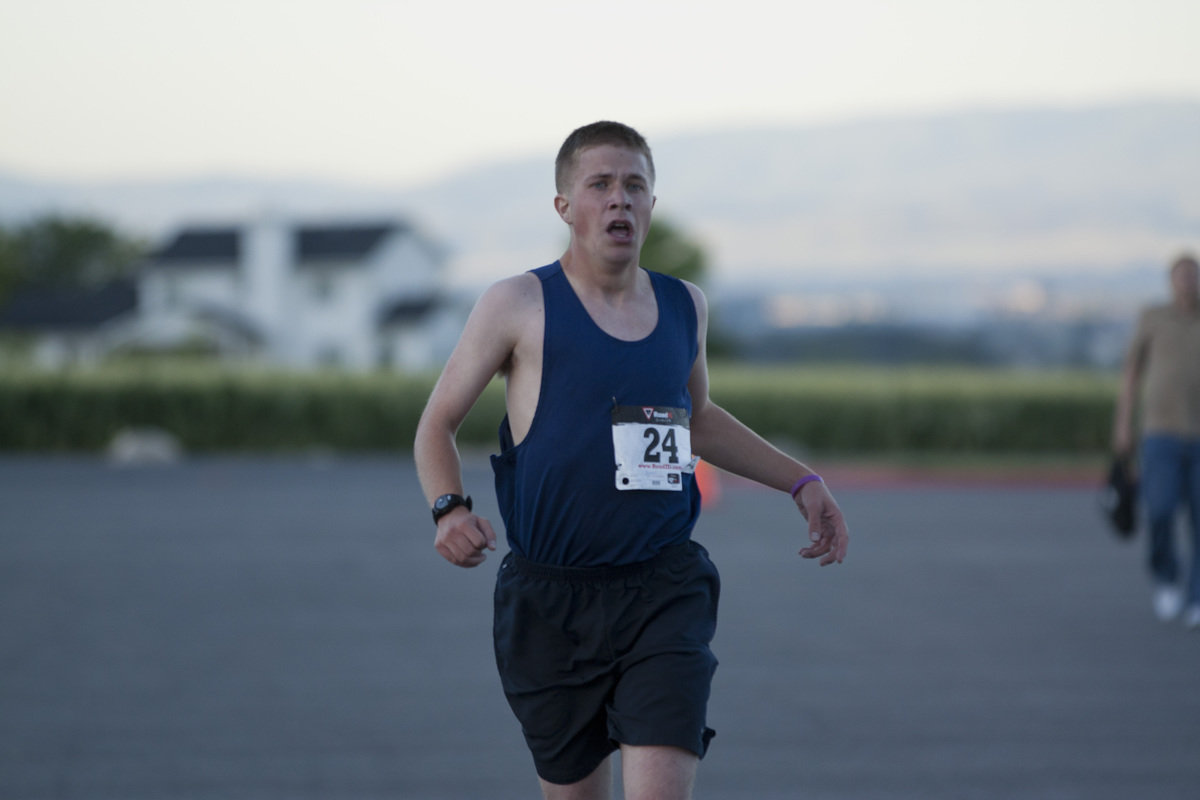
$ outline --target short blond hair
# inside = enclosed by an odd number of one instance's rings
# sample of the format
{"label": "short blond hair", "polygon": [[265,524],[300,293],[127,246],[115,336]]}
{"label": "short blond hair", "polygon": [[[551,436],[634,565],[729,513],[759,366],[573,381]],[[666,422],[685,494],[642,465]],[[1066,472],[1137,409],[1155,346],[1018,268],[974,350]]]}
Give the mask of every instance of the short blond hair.
{"label": "short blond hair", "polygon": [[655,170],[651,150],[644,137],[633,128],[618,122],[606,121],[599,121],[576,129],[564,141],[557,155],[555,165],[555,182],[557,192],[564,195],[569,186],[571,174],[578,162],[578,156],[581,151],[590,147],[605,145],[624,147],[641,152],[646,158],[651,184],[655,179]]}

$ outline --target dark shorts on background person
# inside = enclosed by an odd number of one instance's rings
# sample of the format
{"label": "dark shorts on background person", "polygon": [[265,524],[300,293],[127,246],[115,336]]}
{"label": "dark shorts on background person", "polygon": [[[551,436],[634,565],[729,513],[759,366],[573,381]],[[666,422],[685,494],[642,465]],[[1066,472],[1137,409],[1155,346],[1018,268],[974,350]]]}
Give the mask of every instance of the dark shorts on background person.
{"label": "dark shorts on background person", "polygon": [[570,568],[533,563],[509,553],[498,570],[495,594],[494,639],[498,669],[507,699],[520,723],[540,777],[552,783],[569,784],[586,778],[618,745],[675,746],[703,757],[714,732],[706,726],[706,707],[717,662],[709,646],[715,632],[720,586],[719,574],[702,546],[690,541],[670,547],[648,561],[614,567]]}

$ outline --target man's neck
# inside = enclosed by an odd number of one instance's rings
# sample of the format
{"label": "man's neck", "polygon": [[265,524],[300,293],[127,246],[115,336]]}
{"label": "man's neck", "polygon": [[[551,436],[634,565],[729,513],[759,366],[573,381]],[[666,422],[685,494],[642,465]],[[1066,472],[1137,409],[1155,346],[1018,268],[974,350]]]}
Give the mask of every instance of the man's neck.
{"label": "man's neck", "polygon": [[586,258],[569,248],[560,259],[563,270],[577,287],[596,291],[610,297],[636,292],[639,287],[639,266],[636,258],[621,262],[596,261]]}

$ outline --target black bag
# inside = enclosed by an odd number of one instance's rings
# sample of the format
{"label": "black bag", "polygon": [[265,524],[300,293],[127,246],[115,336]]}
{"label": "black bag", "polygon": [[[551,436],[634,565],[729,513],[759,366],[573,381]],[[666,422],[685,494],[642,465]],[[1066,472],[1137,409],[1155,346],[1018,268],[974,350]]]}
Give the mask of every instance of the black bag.
{"label": "black bag", "polygon": [[1107,481],[1102,490],[1100,501],[1102,509],[1119,538],[1128,539],[1135,535],[1137,524],[1137,506],[1138,484],[1135,476],[1126,457],[1116,456],[1110,466]]}

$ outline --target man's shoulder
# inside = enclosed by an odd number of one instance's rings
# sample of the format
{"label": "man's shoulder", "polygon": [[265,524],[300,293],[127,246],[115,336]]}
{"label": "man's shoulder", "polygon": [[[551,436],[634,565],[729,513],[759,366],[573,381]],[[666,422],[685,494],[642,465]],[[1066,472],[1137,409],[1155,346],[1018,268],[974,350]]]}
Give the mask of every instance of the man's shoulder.
{"label": "man's shoulder", "polygon": [[677,278],[672,278],[679,282],[689,295],[698,314],[707,314],[707,300],[702,290],[695,284],[689,281]]}
{"label": "man's shoulder", "polygon": [[1183,340],[1193,340],[1200,331],[1200,317],[1194,314],[1182,313],[1170,303],[1148,306],[1142,310],[1135,336],[1139,341],[1146,342],[1161,341],[1173,347]]}
{"label": "man's shoulder", "polygon": [[541,281],[533,271],[528,271],[500,279],[495,282],[485,291],[485,295],[498,295],[507,299],[515,299],[526,295],[535,290],[539,290]]}
{"label": "man's shoulder", "polygon": [[1143,307],[1140,317],[1143,324],[1152,324],[1157,323],[1167,318],[1171,312],[1171,308],[1170,304],[1163,304],[1154,304]]}
{"label": "man's shoulder", "polygon": [[542,303],[541,283],[538,277],[531,272],[526,272],[501,279],[490,285],[482,294],[476,304],[476,312],[488,315],[490,319],[498,315],[502,317],[527,314],[540,308]]}

